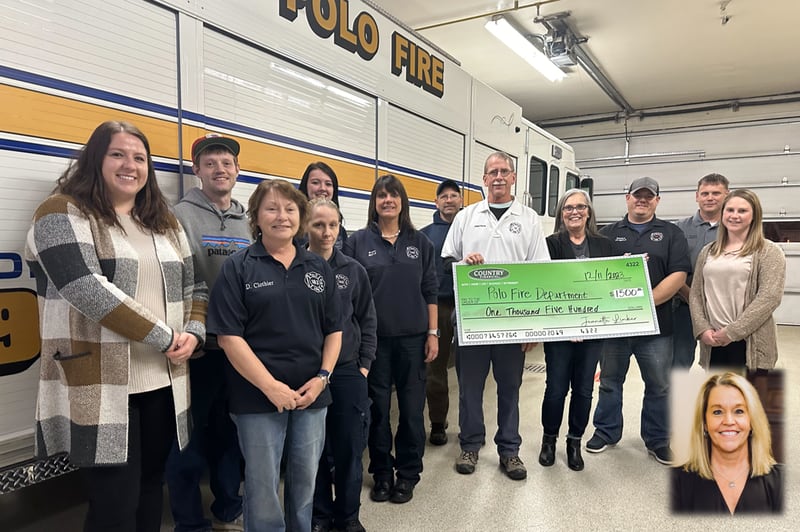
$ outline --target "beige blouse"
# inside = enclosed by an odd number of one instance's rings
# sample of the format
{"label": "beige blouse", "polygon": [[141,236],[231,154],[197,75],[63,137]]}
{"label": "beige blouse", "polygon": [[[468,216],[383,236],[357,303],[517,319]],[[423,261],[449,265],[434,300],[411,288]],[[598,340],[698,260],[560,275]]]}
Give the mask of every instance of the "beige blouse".
{"label": "beige blouse", "polygon": [[705,278],[704,291],[707,303],[709,321],[715,329],[720,329],[736,321],[744,309],[747,282],[752,268],[752,255],[743,257],[736,254],[725,253],[717,257],[708,256],[704,266],[704,274]]}

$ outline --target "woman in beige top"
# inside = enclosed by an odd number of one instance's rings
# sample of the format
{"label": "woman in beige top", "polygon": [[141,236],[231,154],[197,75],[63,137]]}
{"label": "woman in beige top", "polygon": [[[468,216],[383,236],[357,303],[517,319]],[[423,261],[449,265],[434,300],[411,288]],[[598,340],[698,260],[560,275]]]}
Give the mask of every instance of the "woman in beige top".
{"label": "woman in beige top", "polygon": [[786,264],[784,254],[778,246],[764,238],[762,224],[762,210],[758,197],[750,190],[733,190],[723,203],[721,223],[716,240],[702,249],[698,257],[690,297],[690,307],[695,335],[700,341],[700,364],[705,368],[736,368],[740,370],[763,371],[774,368],[777,357],[776,328],[772,313],[779,305],[783,294]]}

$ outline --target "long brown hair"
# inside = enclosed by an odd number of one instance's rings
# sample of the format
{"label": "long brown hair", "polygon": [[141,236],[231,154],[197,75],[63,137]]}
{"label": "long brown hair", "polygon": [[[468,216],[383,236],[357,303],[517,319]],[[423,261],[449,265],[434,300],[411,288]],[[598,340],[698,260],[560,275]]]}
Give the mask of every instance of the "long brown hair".
{"label": "long brown hair", "polygon": [[93,132],[77,157],[59,178],[53,192],[71,196],[85,214],[96,217],[111,226],[122,228],[108,193],[102,171],[103,163],[113,136],[118,133],[127,133],[136,137],[143,143],[147,156],[148,175],[145,186],[137,193],[131,215],[135,222],[141,226],[156,233],[163,233],[169,230],[178,228],[178,222],[169,209],[168,204],[157,183],[149,143],[144,134],[132,124],[120,121],[108,121],[99,125]]}
{"label": "long brown hair", "polygon": [[[728,202],[733,198],[742,198],[750,204],[753,214],[746,240],[738,255],[744,257],[757,253],[765,246],[765,239],[763,229],[763,211],[758,196],[750,190],[746,189],[738,189],[730,192],[723,202],[721,216],[724,217],[725,208]],[[729,240],[728,230],[720,220],[716,241],[712,243],[709,250],[709,254],[716,257],[722,255]]]}
{"label": "long brown hair", "polygon": [[327,164],[321,161],[317,161],[308,165],[302,176],[298,189],[310,200],[315,199],[308,197],[308,182],[310,173],[314,170],[319,170],[329,177],[332,180],[333,190],[332,200],[338,207],[339,203],[339,199],[338,195],[339,191],[339,183],[338,178],[334,170]]}
{"label": "long brown hair", "polygon": [[377,211],[377,194],[384,190],[389,193],[397,194],[401,200],[401,210],[398,221],[399,229],[414,232],[416,230],[411,220],[410,213],[410,205],[407,193],[401,180],[394,175],[388,174],[379,177],[375,182],[371,193],[368,208],[368,217],[367,224],[378,223],[379,217]]}

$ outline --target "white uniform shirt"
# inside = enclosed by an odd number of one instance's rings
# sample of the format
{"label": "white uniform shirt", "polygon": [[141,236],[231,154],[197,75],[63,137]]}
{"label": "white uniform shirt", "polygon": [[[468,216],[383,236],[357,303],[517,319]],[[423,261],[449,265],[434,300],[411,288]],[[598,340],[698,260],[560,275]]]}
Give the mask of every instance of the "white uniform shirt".
{"label": "white uniform shirt", "polygon": [[550,259],[544,235],[536,212],[514,199],[511,205],[498,221],[492,213],[487,199],[469,206],[457,214],[448,232],[441,254],[443,258],[451,257],[460,262],[469,253],[480,253],[487,263],[518,262]]}

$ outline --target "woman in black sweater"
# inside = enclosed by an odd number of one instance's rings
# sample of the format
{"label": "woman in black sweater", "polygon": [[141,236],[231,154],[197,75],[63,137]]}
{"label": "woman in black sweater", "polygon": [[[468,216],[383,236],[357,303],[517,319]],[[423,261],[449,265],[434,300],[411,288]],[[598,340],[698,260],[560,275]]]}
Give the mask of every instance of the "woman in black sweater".
{"label": "woman in black sweater", "polygon": [[[569,469],[581,471],[585,466],[580,452],[582,436],[588,423],[591,407],[594,376],[602,348],[603,340],[549,342],[544,344],[546,367],[546,385],[542,407],[543,438],[539,461],[542,466],[552,466],[555,461],[555,445],[562,419],[567,392],[572,388],[568,417],[567,458]],[[552,260],[597,258],[613,255],[611,241],[600,235],[597,231],[593,207],[589,195],[581,189],[569,189],[560,199],[557,206],[555,232],[546,238],[548,249]]]}

